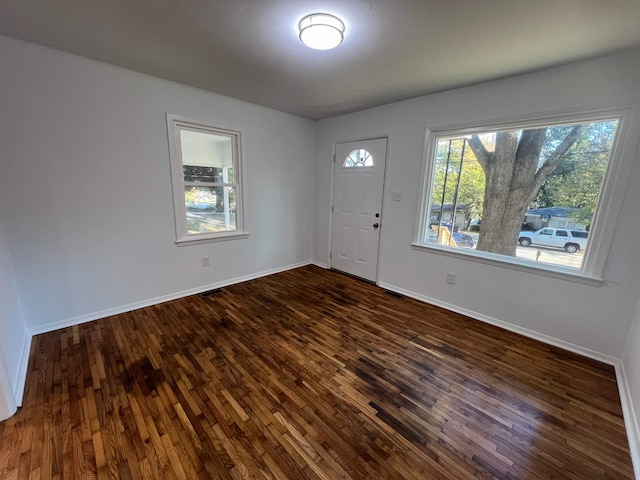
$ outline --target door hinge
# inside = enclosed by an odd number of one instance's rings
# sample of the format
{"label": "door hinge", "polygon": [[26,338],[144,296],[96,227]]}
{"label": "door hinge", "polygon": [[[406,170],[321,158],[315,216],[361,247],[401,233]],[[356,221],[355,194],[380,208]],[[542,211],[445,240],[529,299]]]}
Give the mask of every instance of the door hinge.
{"label": "door hinge", "polygon": [[332,259],[332,253],[330,250],[329,254],[329,258]]}
{"label": "door hinge", "polygon": [[336,161],[336,156],[334,153],[333,160],[334,164]]}
{"label": "door hinge", "polygon": [[331,213],[334,213],[334,205],[332,205],[331,208]]}

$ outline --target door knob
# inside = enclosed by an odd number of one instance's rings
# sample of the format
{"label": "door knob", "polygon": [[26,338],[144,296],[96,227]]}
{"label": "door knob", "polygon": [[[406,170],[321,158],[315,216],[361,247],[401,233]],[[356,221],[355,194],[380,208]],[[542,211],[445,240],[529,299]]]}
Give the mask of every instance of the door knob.
{"label": "door knob", "polygon": [[380,226],[378,225],[380,224],[376,223],[374,225],[373,223],[373,228],[376,229]]}

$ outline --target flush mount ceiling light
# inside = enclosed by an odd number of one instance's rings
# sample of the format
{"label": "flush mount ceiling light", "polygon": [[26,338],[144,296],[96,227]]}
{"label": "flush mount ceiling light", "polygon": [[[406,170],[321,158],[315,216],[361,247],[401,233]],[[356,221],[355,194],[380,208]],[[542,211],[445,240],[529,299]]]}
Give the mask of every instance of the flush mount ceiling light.
{"label": "flush mount ceiling light", "polygon": [[298,27],[300,32],[299,37],[303,44],[313,49],[320,50],[328,50],[336,47],[342,43],[345,26],[343,22],[338,18],[328,14],[318,13],[305,16],[299,23]]}

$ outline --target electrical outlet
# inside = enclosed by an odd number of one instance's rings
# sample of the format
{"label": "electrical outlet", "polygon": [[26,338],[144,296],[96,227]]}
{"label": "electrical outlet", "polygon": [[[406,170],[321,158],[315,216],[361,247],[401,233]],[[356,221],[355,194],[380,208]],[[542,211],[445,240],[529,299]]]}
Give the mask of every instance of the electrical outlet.
{"label": "electrical outlet", "polygon": [[447,275],[447,283],[450,284],[455,284],[456,282],[456,274],[452,272],[448,272]]}
{"label": "electrical outlet", "polygon": [[208,267],[210,264],[210,258],[207,256],[203,257],[202,258],[202,266],[204,267]]}

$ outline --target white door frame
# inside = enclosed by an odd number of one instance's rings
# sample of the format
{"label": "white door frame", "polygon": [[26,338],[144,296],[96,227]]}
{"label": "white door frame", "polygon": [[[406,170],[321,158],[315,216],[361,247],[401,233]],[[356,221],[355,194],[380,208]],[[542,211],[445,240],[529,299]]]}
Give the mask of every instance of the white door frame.
{"label": "white door frame", "polygon": [[[332,208],[334,199],[335,187],[336,153],[336,146],[339,144],[381,139],[383,138],[387,140],[385,166],[383,170],[383,175],[382,202],[380,215],[381,223],[380,237],[382,237],[383,229],[382,231],[385,203],[384,199],[386,187],[386,173],[390,149],[390,134],[382,133],[379,135],[367,136],[364,138],[354,138],[332,140],[330,179],[330,187],[328,224],[327,251],[327,268],[333,269],[331,254],[332,250],[333,226],[333,215]],[[379,270],[381,255],[381,250],[379,245],[377,255],[377,265],[375,284],[379,284]]]}

